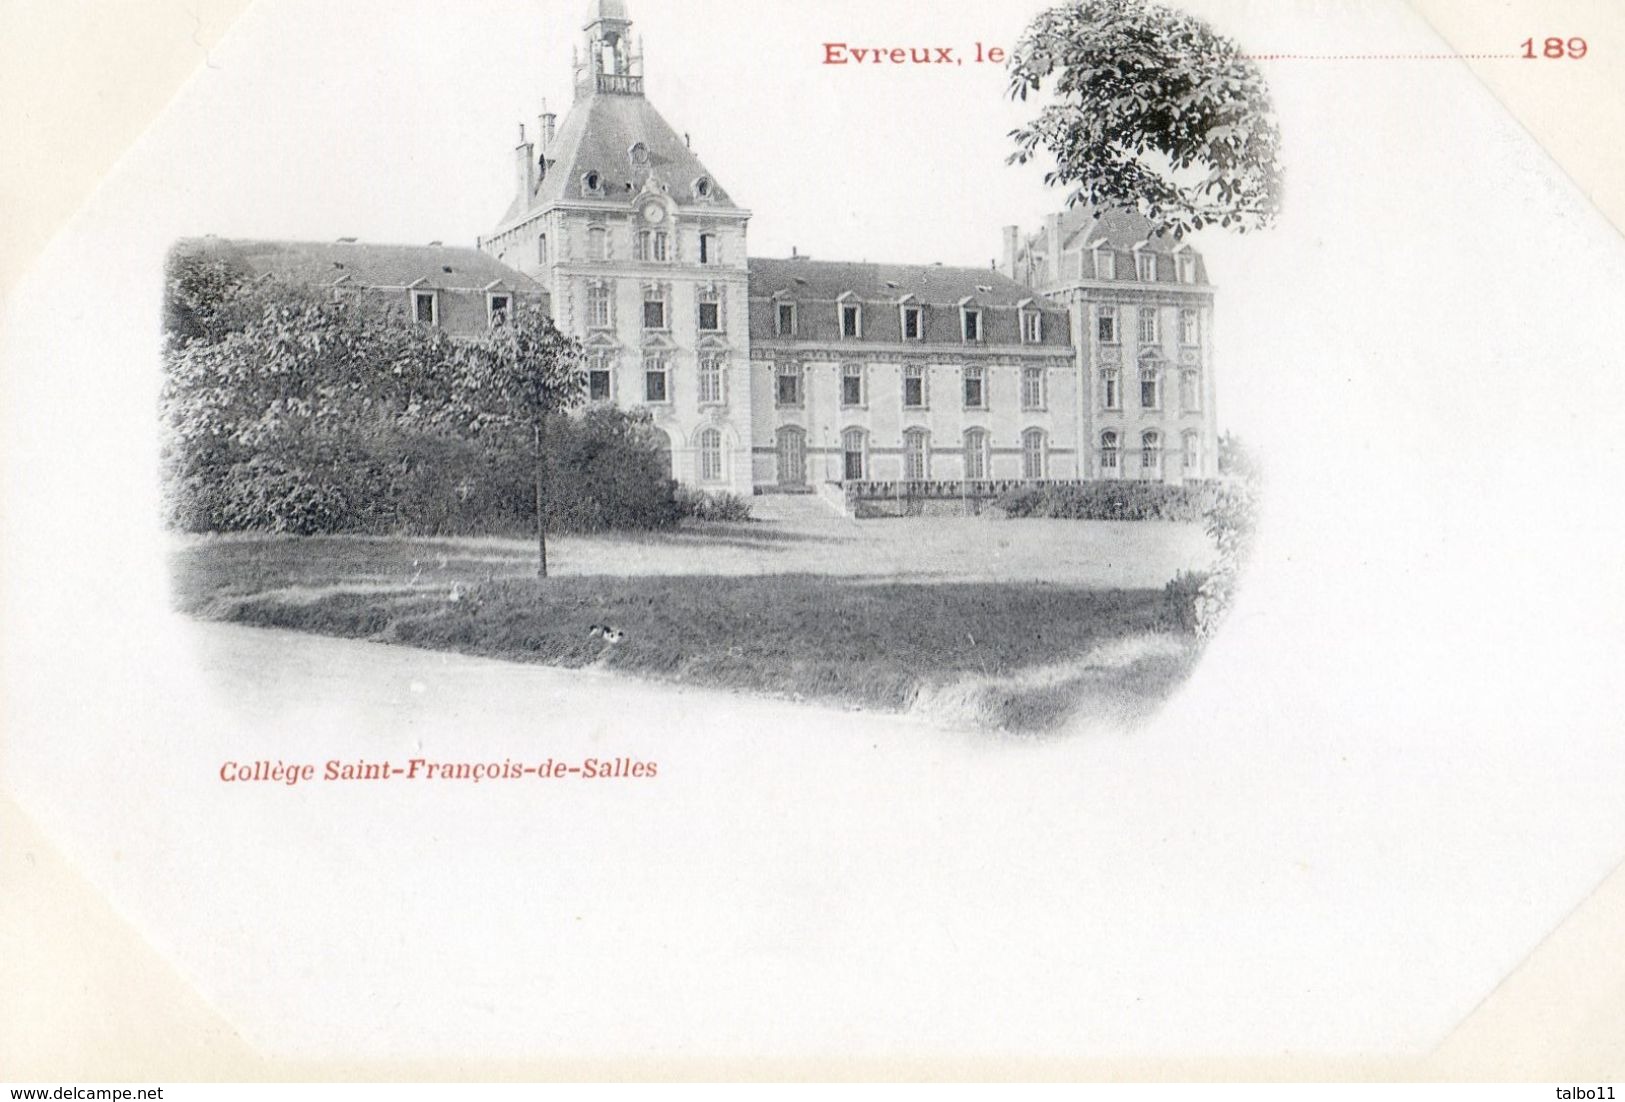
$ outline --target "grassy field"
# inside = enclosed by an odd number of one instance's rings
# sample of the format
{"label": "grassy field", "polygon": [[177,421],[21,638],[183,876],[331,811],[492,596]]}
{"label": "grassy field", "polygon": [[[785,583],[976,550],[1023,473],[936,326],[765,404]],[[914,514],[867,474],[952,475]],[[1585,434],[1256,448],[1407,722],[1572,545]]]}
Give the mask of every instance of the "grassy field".
{"label": "grassy field", "polygon": [[[1194,641],[1172,630],[1161,585],[1180,568],[1202,565],[1204,542],[1189,526],[966,519],[854,522],[833,515],[774,522],[697,525],[668,534],[557,539],[549,550],[556,574],[545,581],[534,578],[534,548],[519,540],[233,537],[188,540],[175,551],[176,604],[197,617],[568,667],[599,667],[679,682],[878,709],[928,711],[950,722],[1019,730],[1048,729],[1081,712],[1119,720],[1142,716],[1182,680],[1197,655]],[[606,643],[593,626],[613,627],[620,640]]]}

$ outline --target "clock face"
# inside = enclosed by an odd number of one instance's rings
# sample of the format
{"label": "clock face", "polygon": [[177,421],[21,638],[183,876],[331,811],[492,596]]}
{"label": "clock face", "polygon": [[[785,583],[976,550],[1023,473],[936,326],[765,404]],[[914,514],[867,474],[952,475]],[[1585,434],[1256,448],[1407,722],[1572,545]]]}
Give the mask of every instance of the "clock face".
{"label": "clock face", "polygon": [[664,220],[665,214],[664,208],[659,203],[650,203],[643,208],[642,215],[645,220],[651,223],[658,223]]}

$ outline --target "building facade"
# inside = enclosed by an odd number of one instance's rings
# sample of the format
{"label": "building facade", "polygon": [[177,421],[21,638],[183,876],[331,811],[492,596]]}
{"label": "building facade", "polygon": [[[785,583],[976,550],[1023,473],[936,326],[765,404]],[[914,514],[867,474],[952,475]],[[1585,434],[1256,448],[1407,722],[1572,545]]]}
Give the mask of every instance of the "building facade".
{"label": "building facade", "polygon": [[513,150],[513,198],[479,248],[195,239],[182,247],[232,257],[249,269],[396,305],[415,321],[470,333],[492,324],[510,304],[538,303],[585,348],[588,401],[647,410],[669,451],[672,476],[691,487],[740,493],[837,489],[847,495],[989,496],[1012,482],[1126,479],[1174,482],[1217,475],[1212,288],[1199,253],[1131,213],[1077,208],[1048,217],[1036,233],[1005,226],[1002,259],[986,268],[749,258],[749,215],[647,98],[625,0],[591,0],[573,65],[575,98],[563,121],[544,109]]}
{"label": "building facade", "polygon": [[624,0],[591,0],[574,66],[574,101],[562,124],[544,108],[532,142],[520,127],[513,202],[480,248],[548,290],[558,324],[586,345],[591,400],[647,408],[671,447],[673,476],[695,486],[739,492],[810,489],[826,483],[1143,479],[1175,482],[1216,473],[1211,341],[1213,292],[1196,251],[1154,235],[1148,221],[1122,213],[1074,209],[1027,236],[1007,226],[1003,262],[991,269],[748,258],[749,216],[645,96],[643,67]]}

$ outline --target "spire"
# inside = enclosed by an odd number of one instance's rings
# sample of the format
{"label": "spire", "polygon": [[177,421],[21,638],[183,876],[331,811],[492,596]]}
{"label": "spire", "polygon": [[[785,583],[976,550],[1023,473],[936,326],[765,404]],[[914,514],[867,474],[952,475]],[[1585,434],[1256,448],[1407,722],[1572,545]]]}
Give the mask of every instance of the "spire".
{"label": "spire", "polygon": [[624,0],[589,0],[586,22],[583,27],[585,38],[585,61],[577,60],[575,67],[575,91],[577,99],[599,93],[630,95],[643,95],[641,48],[634,51],[630,33],[631,23]]}

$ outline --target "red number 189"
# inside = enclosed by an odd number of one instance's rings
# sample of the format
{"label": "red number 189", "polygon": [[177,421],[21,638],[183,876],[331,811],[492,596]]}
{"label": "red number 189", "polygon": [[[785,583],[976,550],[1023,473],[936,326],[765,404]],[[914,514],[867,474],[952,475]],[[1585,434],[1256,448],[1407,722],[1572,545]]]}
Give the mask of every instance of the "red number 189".
{"label": "red number 189", "polygon": [[1523,50],[1522,57],[1526,59],[1533,59],[1541,57],[1548,59],[1558,59],[1562,58],[1579,59],[1584,57],[1588,47],[1585,39],[1580,37],[1572,37],[1565,40],[1558,37],[1548,37],[1540,44],[1540,52],[1536,53],[1536,40],[1532,37],[1522,43]]}

